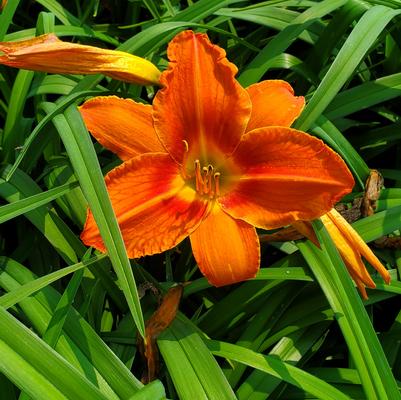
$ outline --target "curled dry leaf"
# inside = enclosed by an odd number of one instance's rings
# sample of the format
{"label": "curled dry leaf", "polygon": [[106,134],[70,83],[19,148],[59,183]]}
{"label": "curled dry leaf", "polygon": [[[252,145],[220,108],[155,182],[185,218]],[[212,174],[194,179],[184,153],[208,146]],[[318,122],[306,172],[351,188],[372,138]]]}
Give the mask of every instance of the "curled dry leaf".
{"label": "curled dry leaf", "polygon": [[282,229],[276,232],[269,234],[265,234],[259,235],[259,239],[261,243],[266,242],[283,242],[288,241],[299,240],[304,238],[304,235],[296,229],[294,227],[290,226]]}
{"label": "curled dry leaf", "polygon": [[400,249],[401,249],[401,237],[399,236],[384,236],[374,241],[374,245],[379,248]]}
{"label": "curled dry leaf", "polygon": [[373,215],[377,206],[376,203],[380,196],[380,192],[383,186],[384,180],[379,171],[372,169],[365,185],[365,193],[362,202],[361,208],[362,216],[364,217],[368,216]]}
{"label": "curled dry leaf", "polygon": [[142,380],[144,383],[148,383],[156,378],[159,370],[159,353],[156,342],[157,337],[171,324],[175,317],[178,310],[180,300],[182,296],[183,289],[183,285],[178,285],[169,289],[158,308],[148,320],[145,326],[145,338],[143,341],[140,337],[138,345],[141,354],[147,365],[147,370],[143,375]]}

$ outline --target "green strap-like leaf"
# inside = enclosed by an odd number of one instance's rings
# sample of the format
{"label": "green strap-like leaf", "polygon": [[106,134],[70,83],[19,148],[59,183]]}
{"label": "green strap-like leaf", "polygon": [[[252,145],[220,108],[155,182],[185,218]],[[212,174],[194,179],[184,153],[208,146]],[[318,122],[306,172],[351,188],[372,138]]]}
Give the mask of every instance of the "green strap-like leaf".
{"label": "green strap-like leaf", "polygon": [[[102,392],[116,400],[117,395],[121,400],[127,400],[143,386],[104,342],[84,318],[74,309],[69,313],[63,328],[63,332],[56,346],[56,350],[99,388]],[[27,324],[33,327],[41,336],[45,331],[61,296],[54,288],[48,285],[32,296],[23,298],[18,304],[24,314]],[[18,289],[26,285],[33,284],[38,278],[31,271],[12,259],[4,257],[0,259],[0,287],[8,292],[17,294]],[[134,342],[131,335],[130,343]]]}
{"label": "green strap-like leaf", "polygon": [[[91,139],[80,114],[76,106],[70,106],[65,110],[64,115],[57,115],[53,121],[66,148],[76,175],[93,214],[111,261],[119,280],[131,312],[139,332],[143,337],[144,333],[144,322],[134,278],[121,234],[108,194],[100,166]],[[54,110],[55,105],[47,102],[43,108],[49,113]]]}
{"label": "green strap-like leaf", "polygon": [[[11,219],[35,209],[50,202],[67,193],[72,189],[78,186],[78,182],[63,185],[45,192],[34,195],[14,202],[0,207],[0,223],[3,223]],[[4,180],[0,179],[0,184],[5,183]]]}
{"label": "green strap-like leaf", "polygon": [[331,66],[313,96],[296,122],[295,127],[306,132],[323,112],[354,72],[376,39],[386,26],[393,18],[401,13],[401,10],[394,10],[384,6],[375,6],[370,9],[362,16],[342,47]]}
{"label": "green strap-like leaf", "polygon": [[241,74],[238,79],[244,87],[259,81],[269,68],[271,59],[284,52],[297,37],[315,20],[329,13],[345,4],[347,0],[324,0],[326,1],[319,2],[309,8],[293,20],[287,27],[274,37],[258,55],[254,59]]}
{"label": "green strap-like leaf", "polygon": [[[100,255],[79,263],[70,266],[46,275],[35,280],[31,281],[8,293],[7,293],[0,297],[0,306],[6,309],[14,305],[54,282],[70,274],[80,270],[105,258],[107,255]],[[0,256],[0,264],[5,263],[5,258]]]}
{"label": "green strap-like leaf", "polygon": [[299,243],[298,245],[321,287],[335,315],[346,341],[356,367],[359,373],[365,393],[368,399],[397,399],[401,398],[397,385],[379,341],[370,321],[367,313],[339,254],[325,228],[320,220],[315,220],[313,226],[323,249],[319,249],[309,241]]}
{"label": "green strap-like leaf", "polygon": [[164,400],[166,399],[166,395],[165,390],[163,385],[159,380],[155,380],[150,383],[141,389],[128,400]]}
{"label": "green strap-like leaf", "polygon": [[206,399],[233,400],[235,397],[234,393],[218,364],[205,345],[195,327],[184,317],[178,316],[173,322],[160,336],[158,340],[159,347],[179,395],[181,400]]}
{"label": "green strap-like leaf", "polygon": [[7,3],[6,7],[4,9],[0,14],[0,41],[3,41],[3,39],[12,21],[15,12],[19,4],[20,0],[8,0]]}
{"label": "green strap-like leaf", "polygon": [[242,363],[267,373],[284,381],[298,387],[322,400],[349,400],[349,397],[326,382],[300,369],[271,356],[266,356],[243,347],[223,342],[211,340],[206,340],[205,342],[211,352],[216,355]]}
{"label": "green strap-like leaf", "polygon": [[103,400],[108,400],[101,392],[62,357],[48,346],[31,331],[2,308],[0,308],[0,347],[2,356],[0,360],[0,371],[5,374],[23,390],[35,399],[40,400],[46,399]]}

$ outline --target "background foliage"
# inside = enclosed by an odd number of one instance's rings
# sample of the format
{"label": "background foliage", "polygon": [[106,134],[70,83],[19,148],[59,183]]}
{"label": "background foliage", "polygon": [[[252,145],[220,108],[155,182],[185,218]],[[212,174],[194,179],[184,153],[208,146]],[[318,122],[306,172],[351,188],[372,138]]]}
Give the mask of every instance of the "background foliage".
{"label": "background foliage", "polygon": [[[386,179],[376,214],[358,221],[353,225],[367,242],[390,236],[392,247],[373,248],[384,264],[391,270],[392,282],[389,287],[373,274],[378,289],[369,291],[369,300],[362,302],[324,228],[317,221],[314,225],[323,245],[320,251],[308,241],[279,243],[262,246],[262,269],[255,280],[221,289],[211,288],[198,272],[187,241],[167,253],[134,261],[127,260],[101,177],[120,161],[91,140],[74,104],[96,94],[115,94],[150,103],[154,90],[99,77],[66,76],[20,71],[0,66],[0,132],[2,137],[0,180],[1,255],[0,260],[0,391],[2,399],[159,399],[166,398],[195,399],[398,399],[401,376],[401,284],[399,280],[401,253],[398,239],[401,222],[401,137],[400,133],[401,56],[401,1],[397,0],[272,0],[263,2],[231,0],[152,0],[26,1],[10,0],[0,15],[0,41],[18,40],[53,31],[66,40],[127,51],[150,59],[162,69],[166,67],[166,44],[180,29],[206,30],[213,41],[226,49],[229,59],[239,66],[239,80],[245,87],[262,79],[284,79],[290,82],[298,95],[305,95],[309,103],[295,126],[321,138],[343,156],[358,181],[352,194],[344,200],[349,207],[362,193],[370,168],[378,168]],[[158,305],[154,288],[163,293],[176,282],[188,282],[177,319],[157,340],[161,351],[159,379],[145,386],[140,381],[145,366],[137,351],[137,331]],[[101,230],[113,248],[108,257],[88,251],[79,240],[88,202],[102,221]]]}

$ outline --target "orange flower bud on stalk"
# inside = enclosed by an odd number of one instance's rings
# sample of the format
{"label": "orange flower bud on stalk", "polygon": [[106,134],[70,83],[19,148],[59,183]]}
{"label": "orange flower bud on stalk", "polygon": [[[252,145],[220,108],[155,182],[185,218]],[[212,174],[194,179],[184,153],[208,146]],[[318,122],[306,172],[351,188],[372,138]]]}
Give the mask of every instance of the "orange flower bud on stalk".
{"label": "orange flower bud on stalk", "polygon": [[124,52],[65,42],[60,40],[53,34],[46,34],[32,39],[14,42],[0,42],[0,63],[8,66],[43,72],[78,74],[103,74],[112,78],[140,84],[159,84],[160,72],[151,62],[139,57]]}
{"label": "orange flower bud on stalk", "polygon": [[[337,210],[333,209],[320,217],[323,223],[342,257],[347,268],[350,274],[362,295],[363,298],[367,299],[367,295],[365,287],[374,288],[377,287],[368,272],[362,260],[362,256],[377,270],[387,284],[390,282],[390,274],[359,235],[352,227],[342,216]],[[297,221],[291,225],[311,240],[317,245],[319,244],[310,222],[304,221]]]}

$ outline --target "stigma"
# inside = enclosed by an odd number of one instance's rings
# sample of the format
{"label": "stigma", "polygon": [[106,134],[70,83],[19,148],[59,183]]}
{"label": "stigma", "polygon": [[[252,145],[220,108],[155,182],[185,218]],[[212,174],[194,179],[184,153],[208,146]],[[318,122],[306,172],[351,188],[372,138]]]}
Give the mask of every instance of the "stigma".
{"label": "stigma", "polygon": [[213,166],[209,164],[207,167],[202,168],[199,160],[195,160],[195,179],[196,191],[201,195],[205,195],[212,199],[220,195],[220,172],[216,172]]}

